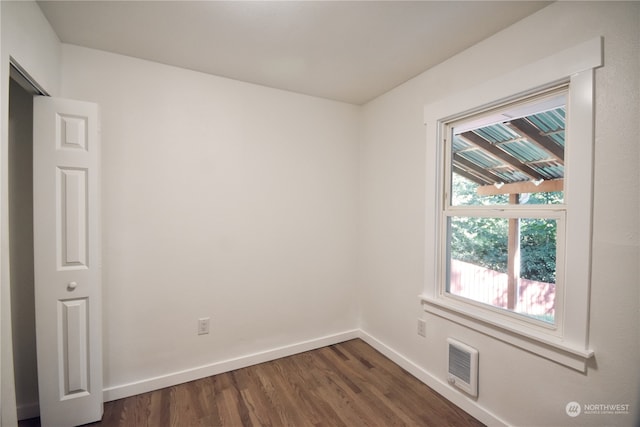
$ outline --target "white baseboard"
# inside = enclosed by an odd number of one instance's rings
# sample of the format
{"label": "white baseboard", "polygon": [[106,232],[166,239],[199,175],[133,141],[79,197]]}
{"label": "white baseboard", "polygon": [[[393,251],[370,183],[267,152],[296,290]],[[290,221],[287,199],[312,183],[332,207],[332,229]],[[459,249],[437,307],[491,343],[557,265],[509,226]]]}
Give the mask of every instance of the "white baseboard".
{"label": "white baseboard", "polygon": [[360,330],[352,330],[263,351],[239,357],[185,370],[126,384],[108,387],[104,391],[104,402],[110,401],[148,392],[207,377],[277,359],[335,344],[360,337]]}
{"label": "white baseboard", "polygon": [[508,424],[481,406],[475,401],[468,398],[461,393],[454,389],[447,383],[437,378],[409,359],[389,347],[371,335],[364,331],[360,330],[360,338],[367,343],[422,382],[463,410],[488,426],[508,426]]}
{"label": "white baseboard", "polygon": [[39,404],[37,401],[30,403],[17,405],[17,420],[23,420],[39,417],[40,414],[39,409]]}

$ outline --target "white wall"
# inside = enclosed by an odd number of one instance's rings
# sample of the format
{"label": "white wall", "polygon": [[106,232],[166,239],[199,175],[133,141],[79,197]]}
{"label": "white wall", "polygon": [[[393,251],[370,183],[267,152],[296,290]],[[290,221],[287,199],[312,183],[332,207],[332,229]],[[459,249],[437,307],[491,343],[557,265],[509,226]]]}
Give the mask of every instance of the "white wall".
{"label": "white wall", "polygon": [[60,70],[60,42],[35,2],[0,1],[0,7],[0,123],[0,283],[0,300],[1,362],[0,375],[2,380],[1,397],[1,421],[3,426],[10,426],[16,423],[16,409],[13,368],[11,323],[8,218],[8,118],[9,58],[11,57],[31,75],[37,83],[53,95],[58,94]]}
{"label": "white wall", "polygon": [[[557,2],[404,84],[365,106],[360,171],[361,199],[360,214],[360,289],[363,330],[399,358],[423,371],[434,385],[450,392],[460,405],[479,408],[511,425],[632,425],[639,413],[640,356],[638,271],[639,251],[639,150],[640,2]],[[585,375],[442,319],[422,312],[417,296],[424,289],[424,234],[433,225],[424,223],[424,212],[432,206],[424,199],[425,189],[423,108],[425,104],[506,73],[535,60],[600,35],[604,36],[605,67],[596,72],[595,193],[590,338],[596,356]],[[480,350],[480,393],[477,402],[470,401],[446,385],[446,338],[451,335]],[[565,405],[572,400],[581,403],[618,403],[631,405],[631,415],[583,415],[573,419],[565,414]],[[418,317],[427,319],[427,338],[420,338],[415,331]]]}
{"label": "white wall", "polygon": [[[267,350],[354,330],[357,324],[354,300],[356,239],[358,107],[262,87],[90,49],[63,44],[62,91],[64,97],[98,102],[101,109],[102,137],[104,341],[107,399],[185,378],[176,373]],[[195,335],[198,317],[211,317],[211,334],[203,336]],[[164,382],[152,379],[168,376]]]}

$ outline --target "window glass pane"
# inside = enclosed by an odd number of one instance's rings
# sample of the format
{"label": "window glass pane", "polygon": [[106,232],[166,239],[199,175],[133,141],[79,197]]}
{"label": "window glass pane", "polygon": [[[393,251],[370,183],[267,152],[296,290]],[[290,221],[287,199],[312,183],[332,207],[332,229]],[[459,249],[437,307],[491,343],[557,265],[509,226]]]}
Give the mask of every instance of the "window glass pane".
{"label": "window glass pane", "polygon": [[566,93],[562,92],[533,100],[504,107],[454,123],[451,127],[449,157],[451,176],[450,201],[453,206],[476,205],[497,205],[509,203],[509,194],[522,194],[521,203],[536,204],[563,204],[566,100]]}
{"label": "window glass pane", "polygon": [[449,238],[448,273],[447,292],[482,303],[508,310],[553,324],[555,313],[556,253],[556,239],[557,221],[553,219],[523,218],[503,218],[465,217],[456,216],[449,218],[448,229]]}

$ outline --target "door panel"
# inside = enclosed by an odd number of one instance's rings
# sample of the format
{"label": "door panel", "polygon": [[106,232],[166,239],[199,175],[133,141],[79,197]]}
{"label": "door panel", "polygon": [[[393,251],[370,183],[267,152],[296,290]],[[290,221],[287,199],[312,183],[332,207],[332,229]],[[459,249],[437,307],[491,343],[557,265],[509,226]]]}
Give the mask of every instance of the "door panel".
{"label": "door panel", "polygon": [[88,171],[84,169],[57,168],[58,172],[59,192],[60,207],[61,211],[58,215],[61,221],[58,225],[61,236],[59,252],[61,256],[59,268],[80,268],[87,267],[87,219],[88,209],[86,196]]}
{"label": "door panel", "polygon": [[43,426],[73,426],[100,420],[103,412],[102,371],[100,238],[99,137],[98,108],[96,104],[48,97],[35,97],[34,103],[34,258],[38,375],[41,422]]}
{"label": "door panel", "polygon": [[59,361],[60,365],[58,369],[63,375],[63,380],[59,384],[64,387],[60,392],[62,399],[72,398],[78,393],[89,393],[88,381],[89,377],[88,366],[89,343],[88,338],[88,320],[87,299],[83,299],[63,301],[59,301],[59,329],[61,333],[59,337],[59,347],[64,355]]}

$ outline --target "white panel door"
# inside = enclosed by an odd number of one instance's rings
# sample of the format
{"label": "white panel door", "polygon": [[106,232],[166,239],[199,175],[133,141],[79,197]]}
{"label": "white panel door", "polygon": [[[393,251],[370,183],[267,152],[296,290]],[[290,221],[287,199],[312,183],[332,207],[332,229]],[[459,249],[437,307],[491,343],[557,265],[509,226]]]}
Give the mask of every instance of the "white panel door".
{"label": "white panel door", "polygon": [[98,105],[92,103],[47,97],[35,97],[34,102],[34,255],[37,353],[40,414],[42,426],[73,426],[100,420],[103,414],[101,304],[101,290],[99,162],[100,143],[99,138]]}

